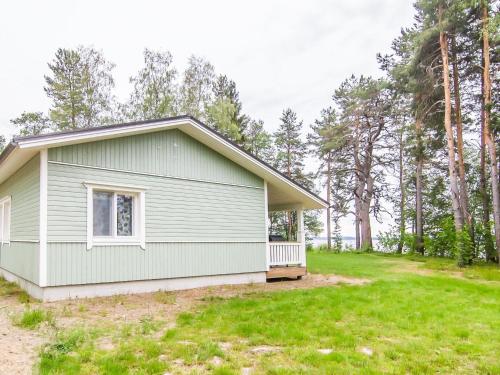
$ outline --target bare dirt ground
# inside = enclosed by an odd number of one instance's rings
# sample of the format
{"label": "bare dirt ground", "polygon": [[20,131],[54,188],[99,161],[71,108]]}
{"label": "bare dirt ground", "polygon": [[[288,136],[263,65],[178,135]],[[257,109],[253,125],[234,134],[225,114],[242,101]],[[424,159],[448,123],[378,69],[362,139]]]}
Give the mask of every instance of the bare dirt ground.
{"label": "bare dirt ground", "polygon": [[[341,284],[360,285],[370,281],[333,275],[306,275],[302,280],[276,281],[262,284],[234,285],[200,288],[180,291],[139,294],[87,299],[79,299],[54,302],[34,303],[33,308],[42,308],[53,312],[58,327],[65,328],[78,325],[82,326],[97,326],[111,322],[134,323],[146,316],[167,322],[167,326],[175,324],[175,318],[180,312],[190,310],[198,305],[215,298],[228,298],[249,295],[256,293],[298,289],[306,289]],[[26,330],[13,326],[11,316],[22,312],[25,307],[13,297],[0,297],[0,374],[30,374],[36,361],[38,352],[42,344],[49,340],[51,333],[47,330]]]}
{"label": "bare dirt ground", "polygon": [[33,365],[36,360],[39,346],[43,343],[44,339],[40,333],[35,331],[28,331],[14,326],[11,321],[10,315],[20,310],[21,306],[14,298],[8,297],[0,297],[0,374],[12,375],[16,374],[31,374]]}

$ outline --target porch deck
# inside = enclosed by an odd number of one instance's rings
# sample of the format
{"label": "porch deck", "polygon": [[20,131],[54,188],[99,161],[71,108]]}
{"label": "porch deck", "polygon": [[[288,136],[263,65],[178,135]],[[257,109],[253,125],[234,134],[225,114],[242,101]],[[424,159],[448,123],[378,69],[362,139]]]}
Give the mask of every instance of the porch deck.
{"label": "porch deck", "polygon": [[266,272],[266,276],[267,280],[275,279],[288,278],[300,278],[306,275],[307,271],[306,272],[306,267],[298,266],[275,266],[277,267],[272,267]]}
{"label": "porch deck", "polygon": [[305,247],[303,242],[268,242],[268,269],[266,275],[267,279],[288,278],[300,278],[306,274],[305,251]]}

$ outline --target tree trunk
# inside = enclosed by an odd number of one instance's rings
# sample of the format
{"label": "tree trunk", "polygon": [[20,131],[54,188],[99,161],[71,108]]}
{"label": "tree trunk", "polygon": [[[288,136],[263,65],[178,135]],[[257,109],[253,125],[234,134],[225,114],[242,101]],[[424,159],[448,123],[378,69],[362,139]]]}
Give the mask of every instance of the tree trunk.
{"label": "tree trunk", "polygon": [[483,0],[482,5],[483,56],[484,56],[483,78],[484,84],[483,92],[484,116],[484,128],[485,142],[487,146],[491,165],[490,177],[492,185],[493,208],[493,212],[495,232],[495,236],[497,251],[497,259],[500,265],[500,201],[499,180],[497,160],[494,136],[490,128],[491,93],[490,68],[489,44],[488,21],[488,4],[486,0]]}
{"label": "tree trunk", "polygon": [[[481,102],[481,123],[480,146],[480,173],[479,188],[482,204],[482,220],[484,235],[484,242],[486,261],[494,261],[496,256],[491,232],[490,213],[490,197],[487,188],[486,165],[486,154],[485,131],[484,127],[485,113],[484,101]],[[481,93],[484,93],[484,76],[481,77]],[[484,51],[482,51],[482,64],[484,64]]]}
{"label": "tree trunk", "polygon": [[[459,193],[456,169],[455,164],[455,150],[453,130],[451,124],[451,105],[450,82],[449,73],[448,50],[448,40],[446,32],[441,29],[439,35],[439,39],[443,68],[443,85],[445,104],[444,119],[444,123],[446,134],[448,150],[448,164],[450,180],[450,190],[455,228],[457,232],[461,232],[463,228],[463,219]],[[442,28],[442,6],[440,3],[439,8],[439,23]]]}
{"label": "tree trunk", "polygon": [[355,211],[355,246],[358,251],[361,247],[361,235],[360,231],[361,223],[361,196],[363,190],[363,186],[360,175],[361,173],[361,167],[359,157],[359,117],[356,115],[355,126],[354,151],[355,177],[354,199]]}
{"label": "tree trunk", "polygon": [[415,126],[416,130],[417,144],[416,169],[416,198],[415,207],[416,211],[415,224],[415,251],[423,255],[425,250],[424,248],[423,235],[423,205],[422,182],[423,163],[424,161],[423,153],[422,134],[422,121],[417,115]]}
{"label": "tree trunk", "polygon": [[474,231],[473,220],[469,210],[469,203],[465,171],[463,152],[463,127],[461,111],[460,89],[459,84],[458,66],[456,48],[456,40],[453,34],[451,38],[452,54],[453,79],[455,114],[455,118],[457,141],[456,147],[457,151],[459,177],[460,195],[460,199],[462,211],[462,216],[472,239],[474,238]]}
{"label": "tree trunk", "polygon": [[[293,241],[292,236],[292,213],[291,211],[287,211],[287,241]],[[289,148],[288,146],[287,155],[287,176],[292,179],[291,170],[291,152]]]}
{"label": "tree trunk", "polygon": [[360,214],[361,218],[361,248],[364,250],[372,250],[373,248],[371,228],[370,217],[370,209],[371,201],[373,193],[373,186],[374,182],[372,177],[368,177],[366,180],[366,190],[361,201],[361,210]]}
{"label": "tree trunk", "polygon": [[356,250],[359,250],[361,247],[361,231],[362,221],[361,217],[362,205],[361,199],[362,187],[360,179],[357,173],[356,175],[356,185],[354,201],[355,207],[355,226]]}
{"label": "tree trunk", "polygon": [[327,200],[328,204],[327,211],[327,246],[328,250],[331,250],[332,241],[331,220],[331,176],[331,158],[330,153],[327,158]]}
{"label": "tree trunk", "polygon": [[355,249],[358,250],[359,250],[361,246],[360,233],[360,227],[359,210],[357,207],[355,210]]}
{"label": "tree trunk", "polygon": [[400,216],[399,214],[400,222],[399,226],[400,236],[397,251],[400,255],[403,251],[405,231],[406,231],[405,224],[405,207],[406,193],[404,183],[404,163],[403,159],[404,153],[403,134],[403,130],[401,128],[400,132],[399,143],[399,173],[400,195],[400,206],[399,204]]}

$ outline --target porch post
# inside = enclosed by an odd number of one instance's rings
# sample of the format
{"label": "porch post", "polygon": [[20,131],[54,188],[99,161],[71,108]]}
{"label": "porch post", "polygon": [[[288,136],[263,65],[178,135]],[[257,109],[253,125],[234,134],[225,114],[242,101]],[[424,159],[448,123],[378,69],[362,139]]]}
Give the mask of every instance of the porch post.
{"label": "porch post", "polygon": [[298,206],[297,211],[297,241],[300,242],[300,250],[301,262],[301,266],[306,267],[306,249],[305,236],[304,219],[303,208]]}
{"label": "porch post", "polygon": [[270,269],[270,249],[269,242],[268,221],[269,214],[268,211],[268,196],[267,181],[264,181],[264,215],[265,237],[265,241],[266,263],[266,270],[269,271]]}

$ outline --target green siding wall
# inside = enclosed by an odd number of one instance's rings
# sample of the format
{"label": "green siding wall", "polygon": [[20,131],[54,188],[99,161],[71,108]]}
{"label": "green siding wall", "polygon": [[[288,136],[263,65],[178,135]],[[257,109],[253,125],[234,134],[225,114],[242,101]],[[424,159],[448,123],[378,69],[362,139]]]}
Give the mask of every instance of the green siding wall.
{"label": "green siding wall", "polygon": [[[158,133],[129,137],[85,145],[70,146],[49,150],[48,185],[48,285],[61,285],[211,275],[266,271],[265,247],[264,192],[261,179],[209,149],[178,130],[170,130]],[[134,246],[103,246],[86,250],[86,194],[85,181],[146,186],[146,251]]]}
{"label": "green siding wall", "polygon": [[39,283],[39,244],[31,242],[12,242],[8,244],[1,245],[0,256],[1,268],[2,268],[14,274],[32,282],[38,285]]}
{"label": "green siding wall", "polygon": [[39,211],[39,157],[38,155],[29,161],[7,180],[0,185],[0,198],[11,195],[11,234],[10,232],[11,243],[2,245],[0,251],[0,267],[23,278],[38,284],[38,278],[39,268],[38,264],[39,254]]}
{"label": "green siding wall", "polygon": [[264,194],[263,189],[214,184],[209,183],[141,175],[49,163],[48,202],[48,241],[86,241],[87,194],[83,181],[95,181],[113,184],[127,184],[146,187],[146,238],[148,242],[161,241],[189,241],[212,240],[265,241],[264,224]]}
{"label": "green siding wall", "polygon": [[49,160],[75,164],[161,175],[254,186],[263,186],[263,180],[179,130],[176,129],[114,139],[49,149]]}
{"label": "green siding wall", "polygon": [[155,279],[211,275],[265,271],[265,244],[261,243],[148,243],[145,251],[135,246],[115,246],[95,247],[87,251],[84,243],[48,243],[48,262],[50,266],[48,276],[48,285],[63,285]]}

